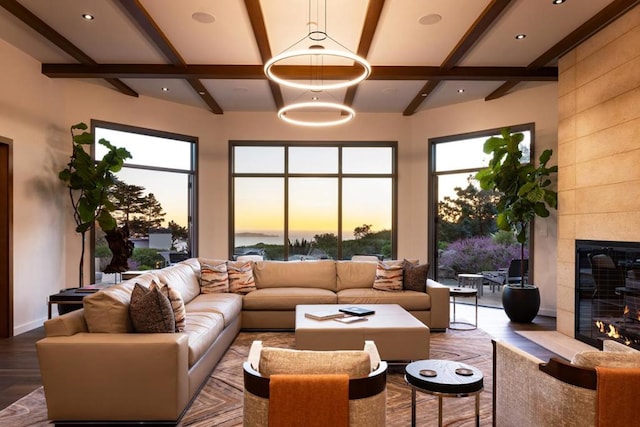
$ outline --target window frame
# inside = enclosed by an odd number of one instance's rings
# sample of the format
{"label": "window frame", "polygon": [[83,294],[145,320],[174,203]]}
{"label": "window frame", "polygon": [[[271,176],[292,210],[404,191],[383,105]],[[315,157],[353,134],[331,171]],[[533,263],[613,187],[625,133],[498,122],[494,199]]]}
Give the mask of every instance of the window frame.
{"label": "window frame", "polygon": [[[336,258],[342,260],[342,250],[343,232],[342,228],[343,208],[342,198],[343,178],[391,178],[392,193],[391,198],[391,231],[392,258],[397,258],[397,234],[398,230],[397,209],[398,180],[397,173],[398,145],[397,141],[301,141],[233,140],[229,140],[228,154],[229,158],[229,206],[228,253],[229,259],[233,259],[235,246],[235,190],[234,186],[235,178],[284,178],[284,235],[283,242],[285,260],[289,259],[289,249],[284,241],[289,235],[289,220],[288,215],[289,193],[288,178],[338,178],[338,216],[337,233],[338,245]],[[234,148],[239,146],[258,147],[284,147],[284,171],[280,173],[234,173]],[[338,147],[338,171],[334,173],[289,173],[289,147]],[[378,148],[383,147],[392,149],[391,172],[383,174],[361,173],[342,173],[342,148]]]}
{"label": "window frame", "polygon": [[[530,131],[530,145],[529,150],[530,163],[535,163],[536,159],[535,152],[535,122],[530,122],[521,124],[483,130],[428,139],[428,150],[429,154],[428,173],[429,177],[428,196],[428,241],[429,249],[428,260],[432,267],[429,274],[434,280],[438,280],[438,246],[437,231],[438,209],[438,182],[439,176],[446,175],[466,173],[473,174],[484,167],[448,170],[440,172],[436,171],[436,148],[437,144],[482,137],[487,138],[499,134],[505,127],[509,127],[512,133]],[[535,218],[531,223],[528,240],[529,244],[529,282],[534,284],[533,270],[534,272],[534,241],[535,235],[534,231],[535,223]]]}
{"label": "window frame", "polygon": [[[135,158],[125,162],[125,168],[162,172],[181,173],[188,175],[188,221],[190,257],[198,257],[198,184],[199,180],[198,167],[198,147],[199,137],[160,130],[146,128],[101,120],[91,119],[91,124],[90,126],[92,135],[96,136],[96,128],[100,128],[155,137],[187,142],[192,144],[191,155],[191,168],[188,172],[183,169],[176,169],[164,167],[148,166],[134,163]],[[95,254],[95,227],[92,227],[90,234],[90,259],[94,260]],[[92,280],[95,280],[95,263],[91,262],[91,268],[90,269]],[[91,156],[95,161],[95,151],[97,139],[91,147]],[[111,141],[114,145],[118,146],[115,142]]]}

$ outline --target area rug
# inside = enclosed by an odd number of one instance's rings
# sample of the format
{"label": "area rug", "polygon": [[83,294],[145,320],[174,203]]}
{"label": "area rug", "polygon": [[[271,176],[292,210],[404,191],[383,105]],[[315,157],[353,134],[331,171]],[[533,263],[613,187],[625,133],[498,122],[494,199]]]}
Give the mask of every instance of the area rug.
{"label": "area rug", "polygon": [[[286,348],[294,348],[294,334],[289,332],[241,332],[216,367],[205,385],[181,421],[179,426],[209,427],[214,426],[242,426],[243,407],[243,389],[242,364],[246,359],[250,345],[255,340],[262,340],[264,345]],[[484,390],[480,399],[480,422],[482,426],[492,425],[492,354],[491,337],[480,330],[467,331],[448,331],[444,333],[432,333],[430,355],[432,359],[444,359],[464,362],[481,370],[484,375]],[[39,388],[0,412],[0,426],[22,427],[51,425],[47,421],[43,389]],[[411,421],[411,390],[404,381],[404,371],[402,366],[392,366],[389,371],[387,383],[387,426],[408,426]],[[475,426],[475,397],[445,398],[443,402],[443,421],[445,426]],[[437,397],[417,392],[417,426],[437,426]]]}
{"label": "area rug", "polygon": [[516,333],[550,351],[568,360],[572,360],[573,356],[577,353],[583,351],[593,351],[595,348],[585,343],[563,334],[557,331],[516,331]]}

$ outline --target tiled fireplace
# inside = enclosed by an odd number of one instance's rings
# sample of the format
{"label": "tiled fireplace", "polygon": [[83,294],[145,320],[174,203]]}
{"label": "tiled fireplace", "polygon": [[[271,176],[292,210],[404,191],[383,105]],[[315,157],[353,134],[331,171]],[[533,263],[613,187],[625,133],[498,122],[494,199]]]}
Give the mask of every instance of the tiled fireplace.
{"label": "tiled fireplace", "polygon": [[575,338],[600,348],[602,339],[615,339],[640,350],[640,243],[604,241],[576,240],[576,297],[575,302],[576,323]]}

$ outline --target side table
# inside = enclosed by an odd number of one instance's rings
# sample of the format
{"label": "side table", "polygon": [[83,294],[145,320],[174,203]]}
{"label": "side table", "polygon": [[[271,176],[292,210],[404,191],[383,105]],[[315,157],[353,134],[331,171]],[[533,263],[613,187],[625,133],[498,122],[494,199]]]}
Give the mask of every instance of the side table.
{"label": "side table", "polygon": [[[453,319],[450,323],[449,329],[456,330],[468,330],[477,329],[478,323],[478,293],[476,289],[466,288],[450,288],[450,297],[452,298],[453,312]],[[473,297],[475,298],[475,325],[469,322],[461,321],[456,320],[456,297],[468,298]],[[459,325],[467,325],[466,327],[452,326],[452,325]]]}
{"label": "side table", "polygon": [[468,286],[476,289],[478,293],[478,297],[483,297],[483,290],[484,276],[481,274],[458,274],[458,283],[459,287],[463,287]]}
{"label": "side table", "polygon": [[442,427],[442,397],[460,397],[475,396],[475,413],[476,427],[480,425],[479,418],[480,394],[483,390],[483,375],[480,370],[472,366],[460,362],[435,360],[423,360],[410,363],[405,368],[405,380],[412,390],[412,400],[411,404],[412,418],[412,427],[416,426],[416,390],[438,397],[438,426]]}

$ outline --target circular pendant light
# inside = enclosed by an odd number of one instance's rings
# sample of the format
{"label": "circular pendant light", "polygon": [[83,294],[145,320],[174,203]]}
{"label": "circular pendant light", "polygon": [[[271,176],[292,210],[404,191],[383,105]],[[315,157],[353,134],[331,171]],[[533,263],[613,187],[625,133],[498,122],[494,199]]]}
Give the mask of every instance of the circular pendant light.
{"label": "circular pendant light", "polygon": [[[291,124],[313,127],[321,127],[338,125],[346,123],[355,117],[355,110],[348,106],[341,104],[330,102],[302,102],[288,105],[282,108],[278,111],[278,117],[282,120]],[[299,112],[311,109],[316,109],[319,107],[334,111],[347,114],[335,120],[328,120],[316,121],[296,119],[287,116],[287,112]]]}

